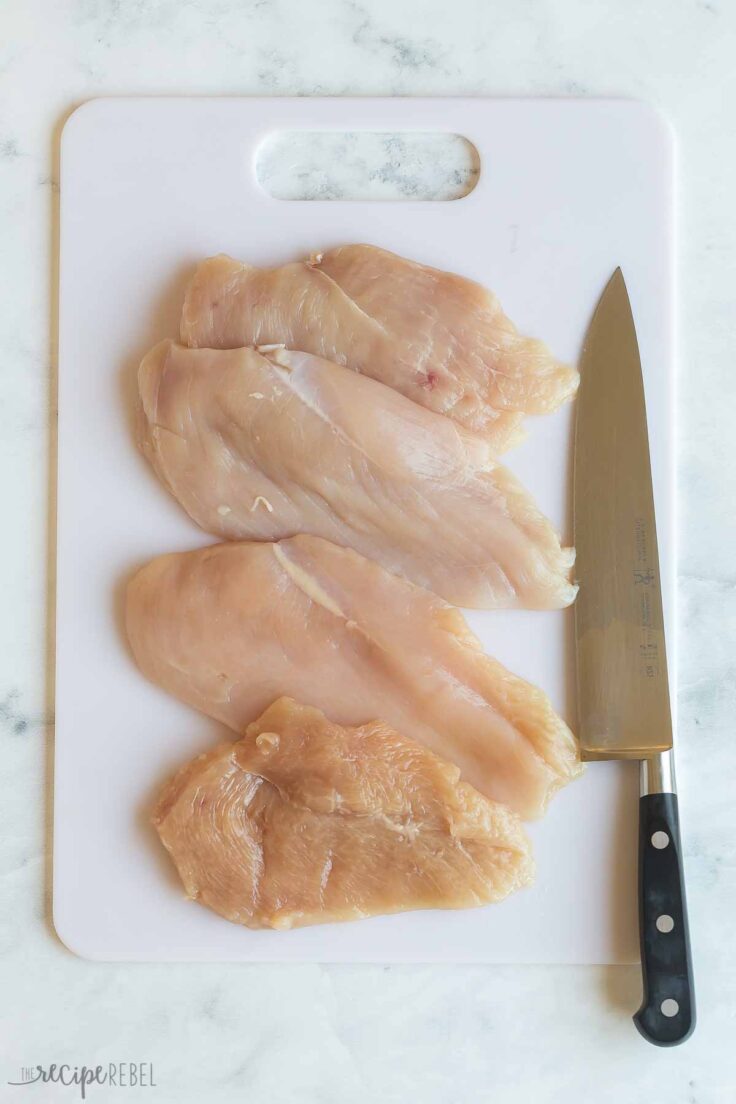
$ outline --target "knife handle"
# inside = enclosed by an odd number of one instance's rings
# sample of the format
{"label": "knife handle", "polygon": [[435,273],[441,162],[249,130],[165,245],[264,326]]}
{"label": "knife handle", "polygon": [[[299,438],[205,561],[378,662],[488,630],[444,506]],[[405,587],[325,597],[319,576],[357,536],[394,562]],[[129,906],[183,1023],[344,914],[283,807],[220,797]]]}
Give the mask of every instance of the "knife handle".
{"label": "knife handle", "polygon": [[643,992],[643,1002],[633,1021],[643,1037],[657,1046],[674,1046],[688,1038],[695,1026],[695,1004],[684,884],[677,795],[673,792],[644,793],[640,798],[639,819],[639,918]]}

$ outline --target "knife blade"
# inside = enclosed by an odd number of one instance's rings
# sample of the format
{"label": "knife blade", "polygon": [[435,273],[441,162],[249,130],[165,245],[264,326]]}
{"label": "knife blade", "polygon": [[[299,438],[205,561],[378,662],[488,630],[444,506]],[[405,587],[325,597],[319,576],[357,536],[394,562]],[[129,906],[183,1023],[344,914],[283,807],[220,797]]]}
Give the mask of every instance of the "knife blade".
{"label": "knife blade", "polygon": [[644,388],[635,324],[621,268],[614,272],[596,307],[583,347],[577,405],[574,460],[574,523],[578,596],[574,607],[579,731],[583,759],[637,759],[641,760],[639,816],[639,924],[644,996],[634,1021],[641,1034],[656,1045],[675,1045],[690,1036],[696,1020],[672,746],[672,730],[657,539]]}

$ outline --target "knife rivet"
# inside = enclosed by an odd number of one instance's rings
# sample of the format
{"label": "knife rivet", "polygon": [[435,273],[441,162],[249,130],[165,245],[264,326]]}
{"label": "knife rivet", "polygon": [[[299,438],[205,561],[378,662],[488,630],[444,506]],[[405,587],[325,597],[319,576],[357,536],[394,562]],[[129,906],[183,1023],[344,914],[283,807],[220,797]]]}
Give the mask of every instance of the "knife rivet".
{"label": "knife rivet", "polygon": [[674,921],[672,917],[666,914],[664,914],[657,917],[656,922],[656,928],[663,933],[668,933],[672,931],[674,927]]}
{"label": "knife rivet", "polygon": [[657,849],[664,849],[669,845],[670,839],[669,835],[663,831],[655,831],[651,837],[651,844]]}
{"label": "knife rivet", "polygon": [[664,1016],[671,1018],[677,1015],[679,1011],[679,1004],[674,998],[668,998],[663,1000],[660,1006],[660,1010]]}

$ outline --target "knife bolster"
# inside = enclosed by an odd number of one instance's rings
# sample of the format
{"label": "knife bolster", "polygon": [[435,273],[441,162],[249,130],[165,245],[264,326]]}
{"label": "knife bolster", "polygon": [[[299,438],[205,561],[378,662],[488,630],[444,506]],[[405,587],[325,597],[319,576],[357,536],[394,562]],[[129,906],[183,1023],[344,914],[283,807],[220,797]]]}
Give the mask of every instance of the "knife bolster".
{"label": "knife bolster", "polygon": [[668,750],[654,755],[641,761],[640,776],[640,796],[643,797],[651,794],[676,793],[674,758],[672,750]]}

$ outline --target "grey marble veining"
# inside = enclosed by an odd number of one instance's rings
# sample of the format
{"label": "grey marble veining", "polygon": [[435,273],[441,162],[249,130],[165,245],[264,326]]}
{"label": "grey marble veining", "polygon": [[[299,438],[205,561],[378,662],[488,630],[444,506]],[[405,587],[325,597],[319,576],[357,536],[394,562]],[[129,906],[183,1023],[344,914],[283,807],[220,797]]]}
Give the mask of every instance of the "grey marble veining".
{"label": "grey marble veining", "polygon": [[[7,1086],[23,1063],[152,1060],[158,1088],[90,1094],[90,1100],[233,1101],[320,1104],[351,1102],[553,1104],[593,1099],[602,1104],[728,1104],[736,1098],[734,893],[736,853],[732,818],[736,703],[736,465],[733,278],[736,172],[731,106],[736,100],[736,8],[723,2],[651,0],[644,4],[581,0],[492,4],[484,0],[314,0],[57,0],[7,0],[0,12],[0,214],[4,290],[0,299],[0,468],[3,511],[0,689],[0,1099],[30,1100],[35,1090]],[[59,944],[48,925],[50,730],[47,633],[48,459],[53,443],[55,183],[59,126],[72,106],[94,95],[123,93],[260,94],[619,94],[649,99],[666,110],[678,132],[680,178],[678,432],[679,540],[679,766],[700,1020],[694,1039],[677,1051],[658,1051],[640,1042],[628,1018],[640,995],[636,970],[460,967],[362,968],[96,965],[76,959]],[[37,1100],[74,1099],[70,1089]]]}
{"label": "grey marble veining", "polygon": [[256,175],[262,187],[276,198],[297,200],[421,200],[450,201],[463,197],[473,190],[479,176],[479,156],[471,142],[459,135],[437,133],[280,131],[268,137],[256,153]]}

